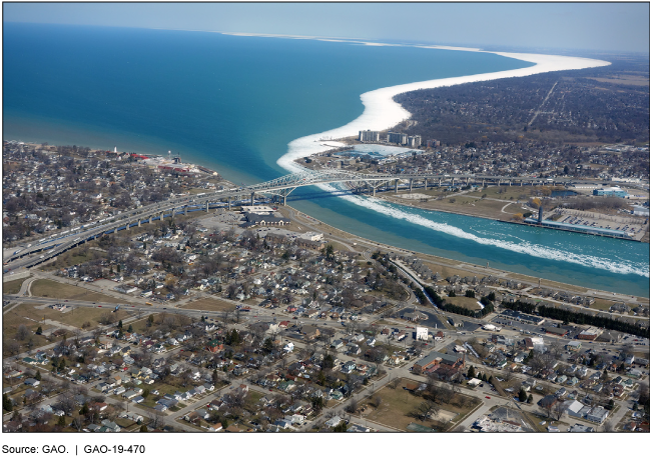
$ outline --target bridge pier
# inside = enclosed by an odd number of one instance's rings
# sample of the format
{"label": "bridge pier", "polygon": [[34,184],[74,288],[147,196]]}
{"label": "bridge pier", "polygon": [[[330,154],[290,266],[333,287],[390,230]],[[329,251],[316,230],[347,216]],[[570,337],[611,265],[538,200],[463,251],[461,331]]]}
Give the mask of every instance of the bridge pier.
{"label": "bridge pier", "polygon": [[254,206],[254,200],[255,192],[251,192],[251,198],[250,196],[251,206]]}
{"label": "bridge pier", "polygon": [[428,180],[427,178],[424,178],[424,189],[426,192],[427,188]]}
{"label": "bridge pier", "polygon": [[409,181],[409,193],[412,193],[413,185],[413,181],[412,177]]}
{"label": "bridge pier", "polygon": [[456,186],[455,185],[455,177],[452,177],[452,187]]}
{"label": "bridge pier", "polygon": [[141,221],[142,220],[138,219],[138,227],[141,227]]}
{"label": "bridge pier", "polygon": [[439,178],[438,187],[441,187],[442,183],[442,178]]}
{"label": "bridge pier", "polygon": [[187,205],[185,205],[183,209],[183,215],[186,215],[187,213]]}
{"label": "bridge pier", "polygon": [[209,211],[209,202],[206,202],[205,209],[206,213],[210,212]]}
{"label": "bridge pier", "polygon": [[398,192],[398,187],[399,179],[395,179],[395,186],[394,193],[397,194]]}
{"label": "bridge pier", "polygon": [[229,211],[231,208],[231,197],[228,197],[227,202],[227,206]]}

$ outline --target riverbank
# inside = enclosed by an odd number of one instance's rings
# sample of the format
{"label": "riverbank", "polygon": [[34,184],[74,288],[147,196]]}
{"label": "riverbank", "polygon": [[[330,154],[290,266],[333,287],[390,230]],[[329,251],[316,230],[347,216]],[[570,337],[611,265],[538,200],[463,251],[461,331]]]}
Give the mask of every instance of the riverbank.
{"label": "riverbank", "polygon": [[361,254],[369,250],[406,255],[415,255],[424,262],[429,264],[433,272],[437,271],[444,277],[455,275],[464,276],[474,276],[481,277],[490,275],[502,279],[516,280],[531,287],[539,286],[593,297],[599,299],[615,301],[624,301],[633,303],[646,304],[650,303],[649,298],[639,296],[623,294],[573,285],[493,268],[487,264],[483,266],[404,249],[370,240],[339,229],[329,225],[290,206],[286,206],[287,211],[285,215],[313,230],[324,233],[325,237],[339,242]]}
{"label": "riverbank", "polygon": [[[520,207],[517,202],[477,197],[459,193],[458,197],[475,199],[475,204],[461,206],[465,210],[457,209],[460,205],[455,203],[457,201],[456,194],[452,194],[448,197],[455,199],[453,204],[444,202],[450,198],[435,200],[428,199],[425,203],[416,199],[412,203],[405,198],[405,194],[390,195],[386,192],[382,194],[377,193],[375,197],[380,198],[386,201],[413,208],[464,215],[474,217],[493,220],[506,223],[521,225],[529,225],[540,227],[536,224],[515,221],[512,217],[517,213],[521,214],[532,210]],[[593,236],[598,236],[636,242],[648,243],[648,233],[647,226],[644,235],[640,238],[635,238],[593,233],[586,233],[578,229],[574,230],[569,226],[564,228],[558,227],[540,226],[545,229],[587,234]]]}

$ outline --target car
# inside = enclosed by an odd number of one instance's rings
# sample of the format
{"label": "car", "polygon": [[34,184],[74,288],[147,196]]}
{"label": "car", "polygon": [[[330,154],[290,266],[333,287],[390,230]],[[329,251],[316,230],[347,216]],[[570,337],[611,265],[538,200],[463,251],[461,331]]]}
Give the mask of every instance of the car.
{"label": "car", "polygon": [[298,318],[297,317],[293,317],[292,319],[297,320]]}
{"label": "car", "polygon": [[491,397],[489,396],[485,396],[486,399],[491,399]]}
{"label": "car", "polygon": [[96,306],[99,308],[100,308],[103,306],[101,305]]}
{"label": "car", "polygon": [[481,387],[485,386],[484,385],[484,383],[482,383],[478,386]]}

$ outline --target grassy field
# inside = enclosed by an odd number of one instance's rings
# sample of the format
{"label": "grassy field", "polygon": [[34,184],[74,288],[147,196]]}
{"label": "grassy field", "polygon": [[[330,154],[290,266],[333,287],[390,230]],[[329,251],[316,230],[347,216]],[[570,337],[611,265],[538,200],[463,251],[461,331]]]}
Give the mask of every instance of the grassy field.
{"label": "grassy field", "polygon": [[[61,312],[50,308],[36,309],[37,306],[41,307],[41,304],[22,304],[3,315],[3,334],[13,335],[19,325],[24,324],[34,331],[41,325],[44,331],[49,327],[39,323],[44,319],[48,319],[65,324],[81,328],[84,322],[88,322],[92,325],[86,330],[96,327],[101,316],[112,311],[105,309],[78,307],[66,312]],[[126,311],[120,310],[113,315],[116,321],[122,319],[126,319],[129,315]]]}
{"label": "grassy field", "polygon": [[89,301],[93,302],[120,303],[124,301],[104,294],[88,291],[87,289],[80,287],[45,279],[40,279],[35,281],[31,286],[32,295],[42,297],[47,297],[63,299],[72,299]]}
{"label": "grassy field", "polygon": [[31,333],[29,337],[23,341],[18,341],[23,349],[27,348],[27,344],[31,337],[34,347],[39,347],[48,343],[44,336],[35,334],[35,333],[40,324],[43,331],[47,331],[51,326],[37,323],[39,317],[37,313],[39,310],[34,309],[34,305],[28,304],[22,304],[8,312],[3,314],[2,325],[3,340],[7,341],[15,338],[17,329],[21,325],[25,325]]}
{"label": "grassy field", "polygon": [[261,392],[254,390],[250,389],[247,395],[244,403],[245,403],[244,407],[249,411],[254,412],[257,410],[257,404],[259,401],[265,394]]}
{"label": "grassy field", "polygon": [[19,292],[22,285],[25,280],[30,279],[28,278],[22,278],[24,279],[20,279],[6,282],[2,284],[2,290],[4,294],[16,294]]}
{"label": "grassy field", "polygon": [[235,305],[229,302],[222,300],[214,298],[203,298],[198,300],[191,302],[184,306],[184,308],[200,310],[229,312],[235,310]]}
{"label": "grassy field", "polygon": [[[492,186],[485,188],[480,188],[466,194],[470,196],[481,197],[485,194],[487,198],[494,198],[504,200],[511,200],[511,196],[513,201],[520,200],[526,200],[531,197],[533,189],[529,186]],[[536,191],[539,187],[534,187]]]}
{"label": "grassy field", "polygon": [[[417,409],[424,399],[416,396],[403,389],[409,380],[401,379],[399,386],[394,389],[387,386],[376,392],[374,396],[379,396],[382,400],[378,408],[372,407],[372,401],[366,400],[359,405],[359,411],[364,410],[359,414],[368,419],[406,432],[406,427],[413,422],[441,431],[448,425],[447,421],[460,414],[464,414],[476,406],[478,400],[469,400],[462,408],[453,403],[440,405],[440,411],[436,420],[422,421],[409,415]],[[466,399],[471,397],[462,396]]]}
{"label": "grassy field", "polygon": [[[421,202],[418,200],[410,200],[402,198],[398,196],[383,194],[382,198],[399,204],[411,206],[429,210],[436,210],[500,220],[510,220],[513,214],[523,211],[516,204],[516,199],[505,201],[483,200],[479,198],[472,198],[471,196],[459,195],[439,200],[430,199],[426,202]],[[510,202],[514,203],[504,209],[504,212],[500,211]]]}
{"label": "grassy field", "polygon": [[51,271],[59,268],[87,262],[97,258],[105,257],[101,251],[91,250],[90,247],[97,246],[98,242],[96,241],[92,241],[83,246],[78,247],[58,256],[55,261],[42,265],[39,269],[43,271]]}
{"label": "grassy field", "polygon": [[[527,412],[521,411],[520,414],[523,414],[526,419],[528,420],[528,424],[537,432],[548,432],[548,426],[551,425],[559,427],[563,430],[570,425],[564,422],[557,421],[553,421],[544,415],[531,412]],[[543,426],[541,422],[546,422]]]}
{"label": "grassy field", "polygon": [[[463,270],[455,268],[448,266],[435,264],[428,262],[424,262],[434,273],[437,272],[445,279],[451,276],[457,275],[461,277],[469,276],[472,277],[476,275],[473,273]],[[479,280],[485,276],[478,274],[477,277]]]}
{"label": "grassy field", "polygon": [[607,300],[601,299],[595,299],[595,303],[590,306],[591,309],[596,309],[605,311],[609,311],[609,309],[615,302]]}
{"label": "grassy field", "polygon": [[464,297],[445,297],[445,300],[450,303],[457,306],[474,311],[480,310],[482,308],[477,304],[478,299],[474,298]]}
{"label": "grassy field", "polygon": [[[148,323],[147,318],[148,316],[141,319],[136,320],[129,323],[133,328],[133,332],[144,334],[148,334],[150,327],[147,326]],[[154,319],[158,319],[158,314],[153,314],[154,318]]]}

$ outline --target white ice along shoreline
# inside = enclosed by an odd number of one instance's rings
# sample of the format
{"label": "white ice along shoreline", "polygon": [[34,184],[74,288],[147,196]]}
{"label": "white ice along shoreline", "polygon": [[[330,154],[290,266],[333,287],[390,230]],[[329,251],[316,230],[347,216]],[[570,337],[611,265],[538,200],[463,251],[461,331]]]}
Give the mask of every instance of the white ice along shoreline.
{"label": "white ice along shoreline", "polygon": [[[610,65],[610,62],[586,58],[550,55],[479,51],[466,49],[470,52],[485,52],[534,63],[532,67],[504,71],[416,82],[383,88],[363,93],[360,97],[365,109],[361,116],[341,127],[328,131],[299,138],[289,143],[288,152],[278,159],[277,163],[283,168],[291,172],[296,172],[304,169],[300,165],[294,162],[297,158],[305,157],[332,149],[333,141],[327,141],[327,145],[323,144],[322,138],[341,138],[355,136],[362,130],[373,130],[378,131],[388,129],[409,118],[411,114],[392,99],[395,95],[420,89],[427,89],[450,86],[467,83],[525,76],[554,71],[583,69]],[[435,46],[418,46],[426,48],[439,48]]]}
{"label": "white ice along shoreline", "polygon": [[[293,160],[326,151],[335,147],[337,143],[329,140],[323,142],[322,138],[340,138],[354,136],[361,130],[382,130],[391,128],[403,120],[410,117],[410,113],[393,101],[393,97],[398,94],[415,90],[449,86],[466,83],[532,75],[546,72],[583,69],[610,65],[610,62],[584,58],[548,55],[490,52],[503,56],[535,63],[536,65],[526,68],[474,75],[440,79],[406,84],[379,89],[362,94],[361,99],[365,109],[361,116],[344,126],[328,131],[299,138],[289,143],[288,152],[277,161],[281,167],[291,172],[303,171],[306,169]],[[520,243],[490,238],[483,238],[450,225],[433,221],[395,205],[378,199],[348,195],[340,195],[342,199],[393,218],[399,219],[456,237],[471,240],[479,244],[490,245],[506,250],[535,257],[571,263],[621,274],[633,274],[650,278],[650,268],[646,265],[635,264],[630,262],[615,262],[592,255],[576,253],[527,242]],[[341,190],[333,185],[323,184],[317,186],[327,191]]]}

